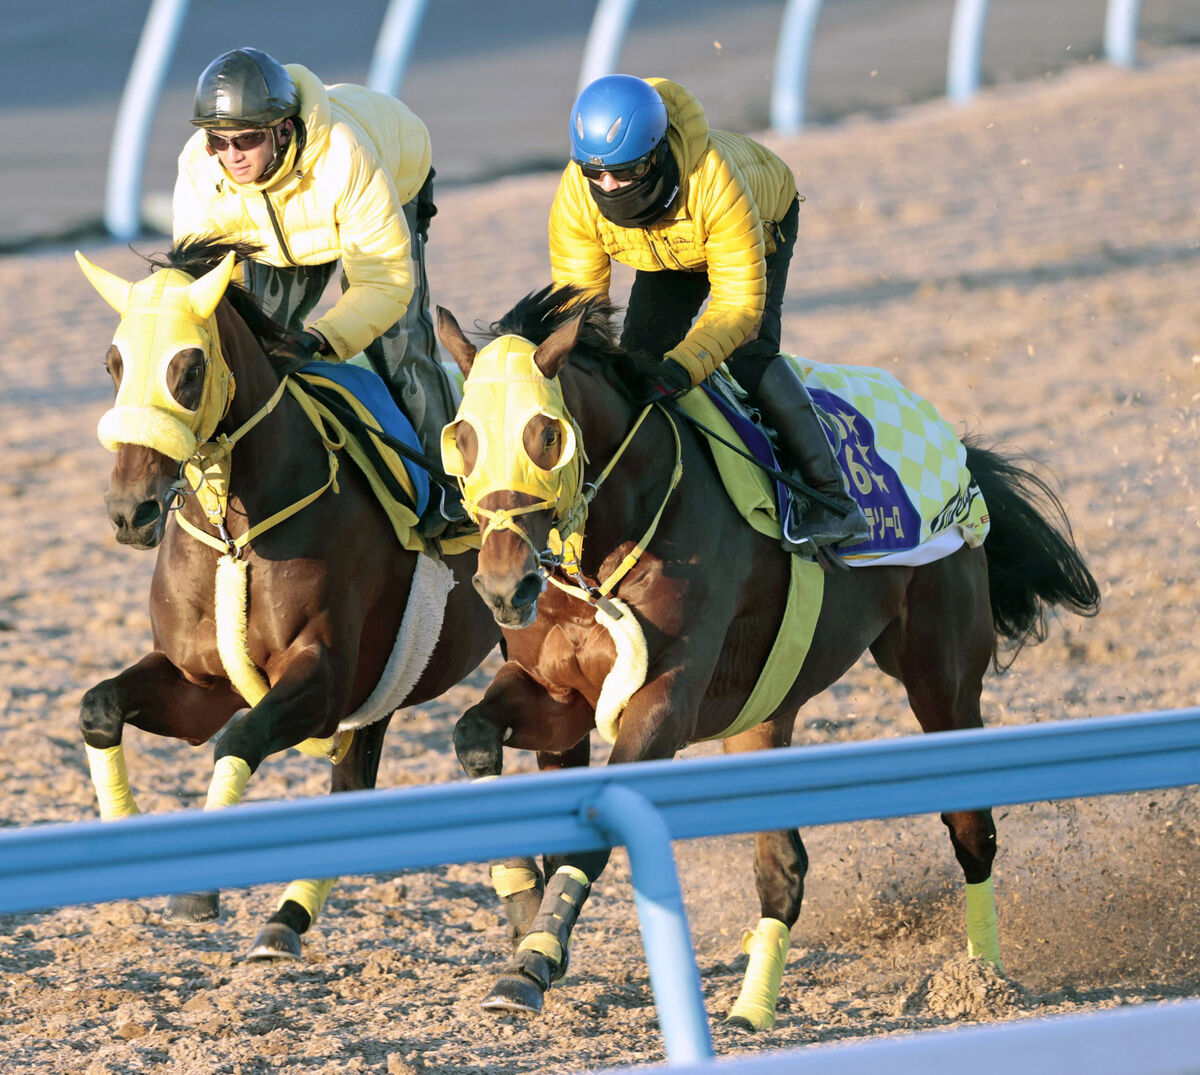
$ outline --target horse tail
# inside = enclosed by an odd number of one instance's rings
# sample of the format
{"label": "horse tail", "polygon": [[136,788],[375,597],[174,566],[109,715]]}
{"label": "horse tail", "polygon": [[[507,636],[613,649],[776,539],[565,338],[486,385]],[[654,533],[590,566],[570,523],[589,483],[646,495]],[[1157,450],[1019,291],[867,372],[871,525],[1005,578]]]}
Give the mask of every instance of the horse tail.
{"label": "horse tail", "polygon": [[1100,591],[1076,543],[1062,502],[1044,480],[993,449],[985,448],[968,437],[964,439],[968,468],[988,507],[990,529],[985,544],[993,622],[998,636],[1012,643],[1011,654],[1002,666],[997,656],[997,668],[1007,667],[1027,642],[1043,642],[1047,636],[1047,611],[1060,606],[1083,616],[1094,616],[1100,608]]}

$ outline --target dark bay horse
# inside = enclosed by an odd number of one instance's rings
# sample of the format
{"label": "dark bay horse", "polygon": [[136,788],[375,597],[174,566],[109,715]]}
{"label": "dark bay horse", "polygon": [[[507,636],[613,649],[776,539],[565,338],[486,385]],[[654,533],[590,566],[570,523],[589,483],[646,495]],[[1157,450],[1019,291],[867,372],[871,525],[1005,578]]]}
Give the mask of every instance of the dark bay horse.
{"label": "dark bay horse", "polygon": [[[901,681],[924,732],[981,727],[981,681],[1003,638],[1014,645],[1045,638],[1047,610],[1056,605],[1087,616],[1098,610],[1099,592],[1073,540],[1063,508],[1045,483],[997,453],[967,442],[966,463],[991,515],[986,547],[962,544],[947,556],[918,566],[871,566],[827,573],[809,564],[822,586],[811,642],[803,663],[787,665],[778,703],[756,726],[731,728],[758,682],[782,623],[794,558],[745,523],[726,495],[703,437],[660,406],[642,406],[653,394],[647,366],[618,351],[607,304],[578,305],[579,293],[547,289],[526,298],[491,328],[492,341],[479,353],[447,311],[439,310],[439,334],[467,377],[462,408],[442,439],[446,470],[461,474],[466,502],[484,533],[475,587],[503,629],[507,660],[482,699],[462,716],[454,732],[458,757],[475,779],[501,772],[503,746],[535,751],[540,769],[587,765],[591,728],[611,733],[610,764],[669,758],[688,743],[721,736],[727,753],[787,746],[799,707],[840,678],[868,648],[880,669]],[[544,875],[532,858],[494,864],[493,879],[509,918],[514,960],[483,1003],[489,1009],[538,1012],[546,989],[565,972],[570,934],[585,898],[608,861],[608,852],[546,856]],[[744,946],[751,959],[730,1022],[751,1030],[771,1027],[790,931],[800,911],[808,859],[798,832],[785,829],[756,835],[755,874],[762,918]],[[966,882],[969,953],[1000,965],[991,875],[997,836],[990,809],[942,814]],[[621,667],[617,696],[626,700],[616,724],[607,697]]]}
{"label": "dark bay horse", "polygon": [[[121,736],[126,725],[198,745],[218,736],[207,808],[230,806],[240,798],[247,779],[267,756],[300,744],[308,753],[330,753],[332,792],[374,787],[388,719],[396,708],[432,699],[468,675],[497,643],[500,633],[467,584],[476,568],[476,554],[424,555],[419,538],[403,544],[360,469],[348,462],[335,433],[310,417],[300,393],[293,393],[265,353],[285,331],[266,320],[248,293],[229,283],[235,259],[250,249],[194,240],[174,248],[151,276],[132,285],[79,258],[88,278],[123,317],[105,360],[117,390],[116,405],[100,420],[99,437],[116,455],[105,500],[119,543],[158,551],[149,600],[154,649],[135,664],[85,693],[80,722],[103,818],[138,813],[126,776]],[[301,935],[320,911],[332,880],[294,882],[259,937],[252,958],[299,957]],[[218,914],[217,892],[172,897],[166,920],[204,922]]]}

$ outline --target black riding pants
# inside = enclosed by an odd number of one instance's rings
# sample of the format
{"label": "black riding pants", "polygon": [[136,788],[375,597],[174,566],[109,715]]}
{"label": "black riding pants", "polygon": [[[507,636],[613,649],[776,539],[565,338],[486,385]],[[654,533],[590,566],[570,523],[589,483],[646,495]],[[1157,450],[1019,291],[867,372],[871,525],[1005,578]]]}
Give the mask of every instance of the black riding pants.
{"label": "black riding pants", "polygon": [[[708,271],[663,270],[659,271],[638,270],[635,275],[620,343],[628,351],[658,358],[677,345],[685,337],[710,290]],[[766,296],[762,321],[755,336],[737,347],[725,361],[734,377],[752,395],[756,395],[758,384],[768,363],[780,353],[781,311],[788,270],[798,232],[798,199],[795,199],[779,224],[767,223],[776,244],[776,250],[766,257]]]}

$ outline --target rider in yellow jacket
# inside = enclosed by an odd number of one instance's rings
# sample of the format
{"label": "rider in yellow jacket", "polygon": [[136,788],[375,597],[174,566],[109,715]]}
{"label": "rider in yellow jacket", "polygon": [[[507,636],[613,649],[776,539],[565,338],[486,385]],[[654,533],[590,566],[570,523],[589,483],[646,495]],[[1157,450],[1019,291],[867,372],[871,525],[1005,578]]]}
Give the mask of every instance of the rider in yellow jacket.
{"label": "rider in yellow jacket", "polygon": [[[441,429],[454,415],[453,395],[439,356],[429,313],[423,247],[433,213],[431,143],[426,125],[400,101],[357,85],[325,86],[303,65],[282,66],[260,49],[241,48],[217,57],[199,78],[192,123],[201,128],[182,150],[173,202],[173,229],[177,240],[190,235],[256,243],[262,251],[246,265],[246,281],[273,318],[299,332],[296,357],[321,355],[342,361],[364,351],[415,425],[425,451],[437,459]],[[340,261],[343,293],[328,313],[304,325]]]}
{"label": "rider in yellow jacket", "polygon": [[812,502],[799,536],[813,548],[866,537],[867,521],[850,495],[804,384],[779,355],[781,306],[798,225],[798,197],[793,173],[775,153],[747,137],[710,128],[700,102],[690,91],[671,81],[612,74],[589,84],[573,105],[570,122],[572,157],[560,180],[548,223],[552,280],[607,297],[612,259],[636,269],[621,340],[626,350],[664,360],[659,378],[670,393],[688,389],[725,362],[780,436],[786,451],[806,482],[835,506]]}

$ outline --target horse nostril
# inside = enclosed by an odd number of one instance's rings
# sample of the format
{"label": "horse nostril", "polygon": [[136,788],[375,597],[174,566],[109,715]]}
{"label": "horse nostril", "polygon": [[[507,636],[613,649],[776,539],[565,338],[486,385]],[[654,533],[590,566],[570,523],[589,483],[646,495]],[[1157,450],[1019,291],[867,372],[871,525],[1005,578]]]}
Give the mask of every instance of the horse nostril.
{"label": "horse nostril", "polygon": [[532,605],[536,602],[543,589],[543,583],[540,575],[536,573],[529,573],[524,576],[513,592],[512,606],[517,609],[522,609]]}
{"label": "horse nostril", "polygon": [[157,500],[145,500],[136,508],[131,520],[131,526],[139,529],[155,522],[161,514],[161,506]]}

